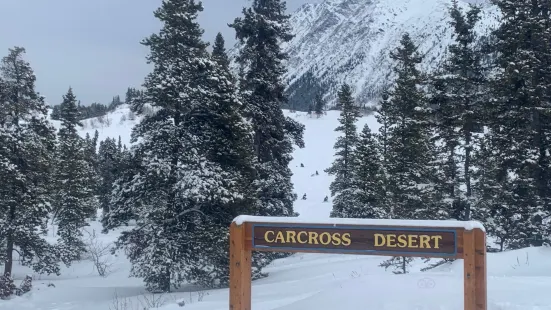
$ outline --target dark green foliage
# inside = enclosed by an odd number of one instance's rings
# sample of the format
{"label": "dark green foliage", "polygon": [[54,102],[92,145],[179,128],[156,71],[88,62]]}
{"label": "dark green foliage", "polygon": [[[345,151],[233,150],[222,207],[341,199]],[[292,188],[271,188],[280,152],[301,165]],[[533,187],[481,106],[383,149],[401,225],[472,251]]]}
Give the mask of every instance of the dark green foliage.
{"label": "dark green foliage", "polygon": [[349,213],[344,211],[354,204],[353,192],[355,191],[354,184],[354,168],[356,159],[355,154],[358,138],[356,123],[360,115],[358,108],[354,102],[349,84],[343,84],[338,94],[339,105],[341,106],[341,114],[339,118],[339,126],[334,130],[343,134],[338,137],[334,146],[336,159],[331,166],[324,171],[330,175],[334,175],[336,179],[330,184],[331,195],[335,197],[333,200],[333,209],[332,216],[340,216]]}
{"label": "dark green foliage", "polygon": [[[250,129],[241,113],[242,109],[228,68],[216,61],[206,50],[207,44],[201,40],[203,32],[196,21],[197,14],[204,8],[195,0],[166,0],[154,14],[163,24],[161,31],[145,39],[143,44],[150,48],[149,61],[154,64],[152,72],[146,77],[144,98],[133,105],[133,109],[142,116],[140,123],[134,127],[132,140],[136,143],[129,153],[123,152],[120,176],[113,186],[110,209],[103,219],[106,230],[123,225],[130,219],[137,219],[137,226],[123,233],[117,242],[118,248],[124,248],[132,264],[131,276],[143,278],[149,290],[166,292],[179,287],[184,281],[210,287],[228,284],[228,249],[227,230],[234,217],[242,213],[253,213],[256,199],[250,190],[254,175]],[[142,110],[145,99],[154,107],[155,112],[148,115]]]}
{"label": "dark green foliage", "polygon": [[[290,216],[296,215],[293,210],[293,202],[297,199],[291,180],[292,173],[288,165],[292,158],[293,144],[304,147],[303,134],[304,126],[283,114],[282,107],[288,104],[283,78],[286,71],[283,61],[289,56],[281,50],[280,44],[291,41],[292,35],[285,3],[279,0],[254,0],[251,7],[243,9],[243,17],[236,18],[230,26],[235,29],[237,38],[242,45],[237,61],[240,66],[240,87],[244,112],[252,126],[255,167],[255,180],[253,188],[255,200],[253,215]],[[285,254],[267,253],[255,253],[253,259],[255,275],[274,258],[283,257]]]}
{"label": "dark green foliage", "polygon": [[326,106],[326,102],[325,102],[321,93],[318,93],[315,98],[314,105],[314,109],[315,113],[318,118],[325,113],[324,112]]}
{"label": "dark green foliage", "polygon": [[215,39],[214,46],[213,44],[212,56],[215,61],[225,70],[229,70],[229,66],[230,62],[225,48],[225,41],[221,33],[218,33]]}
{"label": "dark green foliage", "polygon": [[60,117],[62,124],[58,132],[58,144],[56,152],[56,162],[54,174],[55,181],[55,188],[53,205],[54,219],[58,226],[57,233],[59,239],[61,259],[67,264],[74,260],[80,259],[81,254],[85,252],[85,245],[82,239],[81,227],[88,226],[87,219],[94,218],[98,206],[94,187],[98,180],[90,154],[90,146],[78,135],[77,126],[82,126],[79,122],[79,114],[76,103],[76,98],[70,88],[60,104],[61,112]]}
{"label": "dark green foliage", "polygon": [[491,165],[486,167],[488,176],[492,176],[494,188],[482,183],[484,196],[492,198],[484,202],[485,210],[490,216],[493,227],[488,228],[500,234],[508,248],[518,248],[530,245],[541,245],[542,237],[549,234],[548,227],[543,221],[550,213],[551,188],[549,184],[551,169],[549,154],[551,143],[551,91],[549,87],[551,81],[551,38],[551,26],[549,22],[549,5],[547,1],[537,0],[512,1],[495,1],[503,16],[503,21],[493,34],[495,38],[493,47],[496,55],[497,74],[491,83],[491,98],[487,115],[489,132],[486,136],[487,153],[492,156]]}
{"label": "dark green foliage", "polygon": [[23,60],[25,49],[18,47],[9,50],[9,55],[3,58],[0,67],[0,179],[2,183],[0,190],[0,263],[4,265],[4,275],[8,277],[12,274],[15,250],[17,250],[21,264],[32,267],[38,273],[59,273],[59,268],[54,247],[44,240],[42,234],[46,232],[51,197],[53,156],[55,145],[55,131],[47,119],[47,108],[42,97],[35,91],[35,76],[29,64]]}
{"label": "dark green foliage", "polygon": [[349,189],[345,191],[346,195],[345,199],[334,199],[337,202],[341,202],[341,200],[345,200],[346,203],[334,203],[331,217],[348,218],[366,218],[377,219],[388,218],[389,210],[385,200],[384,183],[384,176],[378,142],[372,133],[368,125],[365,125],[359,136],[355,150],[352,154],[353,159],[351,162],[351,176],[352,180]]}
{"label": "dark green foliage", "polygon": [[[399,47],[389,56],[397,62],[393,70],[397,73],[397,78],[391,90],[388,91],[388,98],[384,99],[378,118],[384,122],[379,137],[380,143],[384,148],[383,168],[386,175],[384,180],[386,191],[386,200],[392,207],[391,218],[412,219],[448,219],[448,211],[441,204],[441,199],[435,185],[437,175],[435,159],[434,146],[431,141],[431,130],[426,99],[420,87],[424,82],[423,76],[417,67],[421,62],[421,57],[408,34],[402,37]],[[386,268],[393,266],[401,273],[406,273],[410,258],[396,257],[380,265]]]}
{"label": "dark green foliage", "polygon": [[282,106],[285,108],[298,111],[307,111],[310,103],[316,100],[316,95],[326,93],[326,84],[315,76],[311,71],[307,71],[288,87],[285,92],[288,97],[288,102]]}
{"label": "dark green foliage", "polygon": [[444,195],[445,203],[449,205],[452,218],[464,220],[471,220],[471,214],[475,199],[473,195],[473,150],[478,146],[477,129],[483,120],[484,106],[487,101],[485,68],[482,62],[483,55],[476,39],[475,27],[480,18],[480,8],[472,6],[467,13],[463,13],[455,1],[450,10],[451,19],[450,23],[454,30],[455,42],[448,47],[449,55],[441,71],[432,76],[430,91],[430,106],[434,110],[433,121],[436,132],[436,139],[440,146],[438,150],[442,175],[439,184],[440,190]]}
{"label": "dark green foliage", "polygon": [[101,181],[98,187],[98,195],[100,206],[103,210],[103,214],[107,214],[109,211],[110,201],[114,182],[120,175],[121,167],[122,151],[121,147],[117,146],[116,140],[112,138],[108,138],[105,140],[100,142],[98,154],[98,170]]}

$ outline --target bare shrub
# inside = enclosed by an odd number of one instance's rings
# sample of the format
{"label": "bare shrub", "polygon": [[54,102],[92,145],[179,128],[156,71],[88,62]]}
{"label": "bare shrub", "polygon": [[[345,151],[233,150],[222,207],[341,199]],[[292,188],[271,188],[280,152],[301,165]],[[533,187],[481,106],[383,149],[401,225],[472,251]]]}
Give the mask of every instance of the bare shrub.
{"label": "bare shrub", "polygon": [[122,297],[115,293],[111,305],[109,306],[109,310],[149,310],[149,309],[162,307],[168,300],[164,294],[154,294],[142,295],[137,297],[135,302],[132,301],[132,298]]}
{"label": "bare shrub", "polygon": [[111,257],[111,253],[112,243],[108,243],[106,244],[99,240],[95,230],[93,229],[91,233],[85,230],[89,236],[85,242],[86,244],[86,250],[90,260],[92,261],[97,272],[99,276],[103,277],[107,277],[111,273],[113,264]]}
{"label": "bare shrub", "polygon": [[120,122],[118,122],[122,125],[127,119],[126,115],[123,114],[120,119]]}

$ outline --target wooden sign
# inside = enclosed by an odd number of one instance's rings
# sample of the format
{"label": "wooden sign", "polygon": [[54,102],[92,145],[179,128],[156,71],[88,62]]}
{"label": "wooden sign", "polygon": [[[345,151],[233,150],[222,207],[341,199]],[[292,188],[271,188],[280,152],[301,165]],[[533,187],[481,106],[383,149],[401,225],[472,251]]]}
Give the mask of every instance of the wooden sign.
{"label": "wooden sign", "polygon": [[455,230],[445,229],[432,229],[369,227],[342,226],[330,225],[300,226],[284,224],[253,224],[252,233],[252,248],[256,250],[263,250],[270,249],[295,251],[306,250],[313,250],[322,252],[353,254],[388,255],[434,255],[448,257],[457,257],[457,234]]}
{"label": "wooden sign", "polygon": [[432,221],[332,219],[315,223],[306,222],[298,218],[287,218],[240,216],[233,221],[230,228],[230,310],[251,310],[251,256],[253,251],[302,252],[356,254],[394,256],[434,257],[464,259],[464,310],[487,310],[486,267],[486,239],[484,227],[480,223],[473,221]]}

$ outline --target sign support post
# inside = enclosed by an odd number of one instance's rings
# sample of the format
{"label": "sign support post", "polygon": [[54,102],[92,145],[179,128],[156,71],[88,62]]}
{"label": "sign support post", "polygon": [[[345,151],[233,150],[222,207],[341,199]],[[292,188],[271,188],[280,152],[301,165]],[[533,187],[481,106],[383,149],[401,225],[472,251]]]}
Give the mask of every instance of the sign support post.
{"label": "sign support post", "polygon": [[251,267],[252,251],[327,253],[422,257],[451,258],[464,259],[464,310],[487,310],[486,239],[484,227],[477,221],[431,221],[385,220],[331,219],[324,222],[312,223],[303,221],[299,218],[288,218],[241,216],[235,219],[230,227],[230,310],[251,310]]}

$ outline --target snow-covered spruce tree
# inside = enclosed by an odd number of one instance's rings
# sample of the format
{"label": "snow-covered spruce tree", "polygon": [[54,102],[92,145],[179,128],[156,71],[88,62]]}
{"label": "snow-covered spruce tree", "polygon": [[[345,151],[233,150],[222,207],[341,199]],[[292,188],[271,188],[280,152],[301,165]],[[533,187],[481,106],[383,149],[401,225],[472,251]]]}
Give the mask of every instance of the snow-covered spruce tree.
{"label": "snow-covered spruce tree", "polygon": [[100,142],[98,154],[98,165],[99,175],[101,179],[98,189],[98,196],[99,202],[104,214],[108,214],[113,185],[118,176],[120,165],[120,151],[114,138],[108,138],[105,140]]}
{"label": "snow-covered spruce tree", "polygon": [[378,108],[376,112],[375,117],[380,125],[378,132],[375,136],[379,154],[380,157],[382,189],[382,195],[380,203],[380,207],[385,209],[387,212],[387,218],[391,218],[393,208],[389,203],[390,192],[388,191],[390,179],[388,175],[388,142],[391,123],[390,122],[390,114],[391,108],[390,106],[388,90],[386,88],[382,93]]}
{"label": "snow-covered spruce tree", "polygon": [[385,200],[384,185],[385,180],[381,161],[380,148],[375,137],[372,133],[367,123],[363,128],[358,140],[356,149],[353,154],[354,158],[353,163],[353,176],[352,187],[354,191],[352,194],[353,201],[351,205],[345,206],[345,210],[337,217],[362,218],[366,218],[379,219],[388,218],[389,210]]}
{"label": "snow-covered spruce tree", "polygon": [[[291,40],[292,36],[285,3],[279,0],[254,0],[251,7],[243,9],[243,17],[236,18],[230,26],[235,29],[237,38],[242,46],[237,61],[240,65],[240,88],[245,115],[253,127],[253,142],[256,174],[253,186],[257,200],[253,214],[271,216],[291,216],[296,215],[293,210],[293,204],[297,197],[293,190],[291,179],[292,172],[288,165],[292,159],[293,144],[304,148],[303,134],[304,126],[283,114],[282,107],[288,101],[284,93],[285,87],[283,79],[286,69],[284,62],[289,57],[282,50],[280,45]],[[271,259],[285,256],[282,254],[263,252],[256,252],[252,262],[259,268],[269,263]]]}
{"label": "snow-covered spruce tree", "polygon": [[56,155],[56,164],[54,174],[55,189],[53,205],[54,221],[58,226],[57,232],[61,258],[68,265],[71,261],[80,259],[81,254],[85,251],[85,245],[82,239],[81,228],[88,226],[87,220],[95,216],[98,204],[93,186],[98,179],[88,156],[89,145],[78,135],[77,126],[81,126],[76,103],[76,98],[70,87],[67,94],[63,96],[63,101],[60,106],[60,113],[61,127],[58,132],[58,137]]}
{"label": "snow-covered spruce tree", "polygon": [[356,159],[355,154],[358,138],[356,123],[360,115],[359,109],[355,104],[349,84],[343,84],[338,93],[338,103],[341,107],[341,111],[339,119],[339,126],[335,127],[335,131],[340,132],[341,136],[338,137],[334,146],[335,152],[335,159],[331,166],[324,171],[330,175],[334,175],[335,179],[330,185],[330,190],[333,197],[333,209],[331,213],[331,217],[340,217],[350,214],[347,210],[349,207],[355,209],[355,200],[354,193],[356,190],[354,187],[354,168]]}
{"label": "snow-covered spruce tree", "polygon": [[429,100],[434,111],[434,120],[443,175],[439,185],[440,189],[444,195],[444,199],[448,202],[452,218],[463,220],[471,220],[471,208],[475,203],[473,193],[473,149],[477,144],[477,127],[481,124],[484,106],[487,101],[485,89],[485,67],[482,62],[483,56],[476,38],[475,27],[480,18],[480,7],[472,6],[466,14],[458,6],[457,2],[453,1],[450,11],[451,19],[450,23],[454,30],[454,41],[448,48],[449,53],[441,71],[432,76],[429,91]]}
{"label": "snow-covered spruce tree", "polygon": [[229,72],[230,61],[226,51],[225,45],[225,41],[221,33],[218,33],[215,39],[212,50],[212,56],[215,61],[223,68]]}
{"label": "snow-covered spruce tree", "polygon": [[117,242],[118,248],[124,248],[132,264],[131,275],[143,278],[149,290],[166,292],[186,281],[203,285],[214,286],[227,282],[227,262],[219,259],[221,254],[228,256],[224,248],[212,248],[227,237],[228,226],[238,213],[251,213],[248,190],[252,181],[252,146],[249,140],[250,129],[241,115],[235,89],[227,74],[207,52],[207,45],[201,38],[203,32],[195,19],[203,6],[193,0],[166,0],[154,14],[163,24],[161,31],[145,39],[143,44],[150,48],[149,61],[154,65],[144,84],[147,101],[155,108],[152,115],[144,115],[133,131],[132,164],[129,169],[134,175],[130,177],[125,173],[114,185],[111,210],[105,219],[107,229],[134,217],[137,222],[134,228],[123,233]]}
{"label": "snow-covered spruce tree", "polygon": [[[395,62],[394,70],[398,76],[389,92],[387,111],[388,136],[385,162],[387,166],[388,187],[387,192],[390,197],[389,204],[393,207],[391,218],[410,219],[445,219],[449,217],[447,210],[441,206],[441,200],[435,186],[435,150],[431,140],[432,133],[428,116],[427,102],[420,86],[423,85],[423,76],[417,67],[422,59],[407,32],[402,38],[399,46],[395,52],[391,52],[390,56]],[[408,263],[413,259],[404,257],[397,257],[381,264],[386,268],[393,266],[399,269],[398,273],[406,273]]]}
{"label": "snow-covered spruce tree", "polygon": [[314,108],[315,113],[318,118],[322,116],[324,113],[324,111],[326,104],[321,93],[319,93],[315,95]]}
{"label": "snow-covered spruce tree", "polygon": [[[551,24],[549,20],[549,5],[547,1],[539,0],[504,1],[499,0],[495,2],[503,17],[503,21],[493,34],[496,38],[494,46],[496,56],[497,74],[492,82],[491,97],[489,104],[489,130],[487,147],[491,149],[491,154],[500,154],[496,166],[501,169],[499,183],[502,192],[509,191],[500,195],[501,200],[494,200],[493,207],[498,209],[490,214],[501,214],[509,219],[496,220],[493,224],[514,222],[514,231],[509,232],[508,248],[517,248],[532,245],[541,245],[543,237],[548,234],[549,226],[544,221],[549,218],[551,193],[549,182],[551,175],[551,168],[549,151],[551,143],[551,67],[547,64],[551,63]],[[506,227],[497,227],[493,230],[504,230]]]}
{"label": "snow-covered spruce tree", "polygon": [[4,275],[9,277],[12,272],[14,253],[18,252],[20,261],[23,265],[30,266],[38,273],[59,273],[55,248],[43,239],[42,234],[46,234],[51,194],[51,176],[55,143],[55,132],[47,118],[48,110],[43,98],[35,90],[35,76],[29,64],[24,60],[25,48],[16,47],[9,50],[9,55],[3,58],[0,65],[0,178],[2,182],[0,189],[0,264],[4,264]]}

